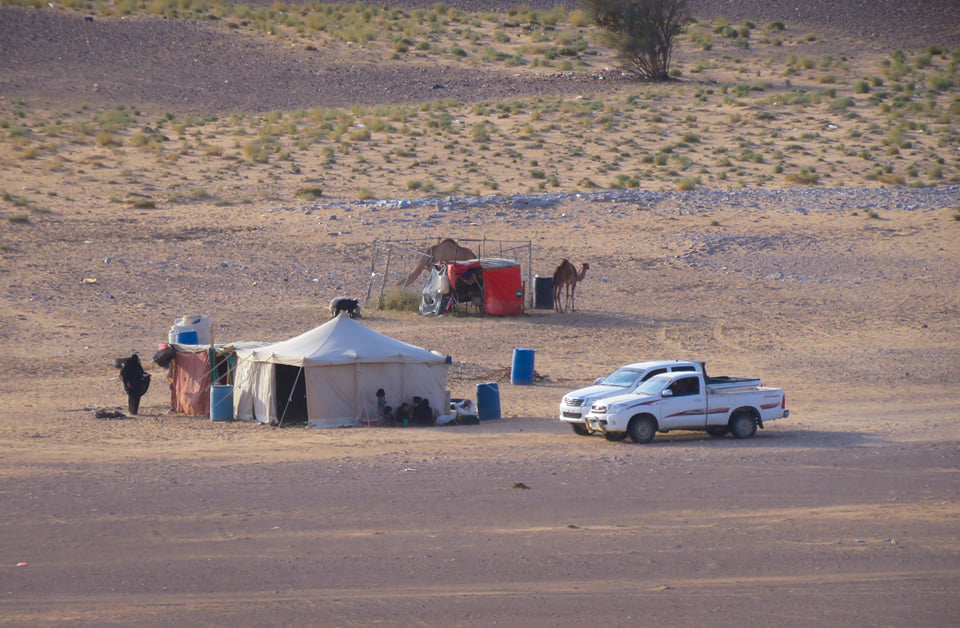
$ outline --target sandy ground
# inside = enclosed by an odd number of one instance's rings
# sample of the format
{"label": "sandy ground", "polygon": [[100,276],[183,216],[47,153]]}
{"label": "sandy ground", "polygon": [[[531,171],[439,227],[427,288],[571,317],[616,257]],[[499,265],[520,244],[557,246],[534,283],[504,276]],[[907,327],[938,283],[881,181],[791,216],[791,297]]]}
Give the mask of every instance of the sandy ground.
{"label": "sandy ground", "polygon": [[[947,186],[928,190],[876,189],[655,193],[613,201],[587,197],[444,211],[424,205],[400,212],[372,204],[322,205],[284,210],[198,203],[139,210],[107,202],[32,217],[30,224],[0,223],[0,334],[5,350],[0,369],[0,590],[3,626],[166,626],[170,625],[481,626],[665,625],[670,626],[950,626],[960,614],[960,549],[957,544],[960,491],[960,277],[959,189]],[[373,240],[420,236],[531,240],[536,274],[548,275],[562,258],[591,263],[573,314],[532,309],[521,318],[424,318],[408,313],[366,311],[363,322],[375,330],[453,356],[449,388],[454,396],[474,396],[476,384],[497,378],[510,363],[512,347],[533,347],[541,380],[531,387],[499,383],[504,418],[474,426],[421,429],[285,429],[170,414],[163,369],[150,365],[155,382],[135,418],[96,420],[94,410],[125,405],[113,359],[137,351],[148,357],[179,314],[210,314],[220,340],[281,340],[326,321],[331,296],[365,294]],[[561,395],[630,360],[689,357],[706,360],[712,373],[755,376],[786,390],[791,415],[744,441],[680,432],[660,435],[644,446],[576,436],[554,417]]]}
{"label": "sandy ground", "polygon": [[[821,192],[822,198],[688,195],[639,204],[571,201],[550,209],[553,220],[504,219],[497,208],[472,212],[476,235],[532,238],[540,275],[562,256],[592,263],[573,315],[536,310],[518,319],[475,318],[423,319],[411,314],[368,312],[363,321],[376,330],[455,356],[449,388],[459,397],[509,364],[514,346],[533,347],[542,382],[526,387],[500,382],[503,419],[474,426],[423,429],[283,429],[170,415],[160,368],[139,416],[121,420],[96,420],[94,409],[123,405],[112,358],[137,350],[148,355],[178,312],[209,312],[222,339],[283,339],[325,321],[328,295],[364,289],[366,231],[327,237],[312,211],[258,211],[202,216],[146,211],[134,223],[98,209],[98,221],[62,219],[36,225],[22,255],[5,258],[2,455],[4,625],[310,624],[315,625],[572,625],[576,623],[698,625],[949,625],[956,616],[958,482],[958,224],[948,211],[957,191],[939,191],[918,206],[877,219],[853,214],[841,199],[857,192]],[[629,360],[660,357],[706,358],[713,372],[756,376],[787,390],[791,418],[771,424],[750,441],[717,440],[695,433],[662,434],[645,447],[577,436],[553,417],[560,395]],[[344,283],[334,290],[311,278],[334,276]],[[458,234],[454,211],[442,232]]]}

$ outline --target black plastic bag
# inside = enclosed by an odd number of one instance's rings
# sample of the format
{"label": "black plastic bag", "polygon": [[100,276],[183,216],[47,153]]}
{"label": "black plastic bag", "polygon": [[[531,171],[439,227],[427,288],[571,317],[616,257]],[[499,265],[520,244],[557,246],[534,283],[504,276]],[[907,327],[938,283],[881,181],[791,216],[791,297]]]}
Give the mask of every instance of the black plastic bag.
{"label": "black plastic bag", "polygon": [[167,344],[165,347],[155,352],[152,359],[159,367],[166,368],[175,359],[175,351],[173,347]]}

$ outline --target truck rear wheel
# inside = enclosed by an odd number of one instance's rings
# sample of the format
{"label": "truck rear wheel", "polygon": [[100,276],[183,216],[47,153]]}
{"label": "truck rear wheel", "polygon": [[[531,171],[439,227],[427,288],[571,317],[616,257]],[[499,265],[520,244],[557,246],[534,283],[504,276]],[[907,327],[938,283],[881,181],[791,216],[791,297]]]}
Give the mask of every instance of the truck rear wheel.
{"label": "truck rear wheel", "polygon": [[574,432],[578,435],[583,436],[590,436],[592,433],[585,424],[581,423],[571,423],[572,428]]}
{"label": "truck rear wheel", "polygon": [[634,417],[629,423],[627,432],[633,442],[639,444],[648,443],[653,439],[656,432],[656,425],[653,419],[648,416]]}
{"label": "truck rear wheel", "polygon": [[751,412],[741,411],[734,414],[730,421],[730,430],[737,439],[745,439],[753,437],[757,430],[757,422],[756,418]]}

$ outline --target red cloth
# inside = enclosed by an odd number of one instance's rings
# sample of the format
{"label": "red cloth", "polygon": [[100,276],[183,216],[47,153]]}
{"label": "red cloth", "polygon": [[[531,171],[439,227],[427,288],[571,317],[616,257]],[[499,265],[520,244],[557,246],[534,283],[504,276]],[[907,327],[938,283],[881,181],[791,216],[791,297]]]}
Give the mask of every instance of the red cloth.
{"label": "red cloth", "polygon": [[207,351],[196,352],[176,351],[175,357],[170,366],[170,373],[171,407],[175,412],[191,415],[208,415],[210,410],[210,389],[209,360]]}

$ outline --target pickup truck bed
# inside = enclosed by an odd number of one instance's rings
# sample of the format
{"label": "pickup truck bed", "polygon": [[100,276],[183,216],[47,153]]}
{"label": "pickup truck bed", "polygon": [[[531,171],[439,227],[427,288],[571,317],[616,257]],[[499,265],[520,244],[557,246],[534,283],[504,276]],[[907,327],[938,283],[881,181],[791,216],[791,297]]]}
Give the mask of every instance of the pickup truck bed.
{"label": "pickup truck bed", "polygon": [[724,388],[747,387],[758,387],[762,385],[760,378],[738,377],[723,376],[713,377],[706,376],[705,379],[707,386],[716,389]]}

